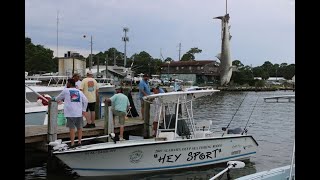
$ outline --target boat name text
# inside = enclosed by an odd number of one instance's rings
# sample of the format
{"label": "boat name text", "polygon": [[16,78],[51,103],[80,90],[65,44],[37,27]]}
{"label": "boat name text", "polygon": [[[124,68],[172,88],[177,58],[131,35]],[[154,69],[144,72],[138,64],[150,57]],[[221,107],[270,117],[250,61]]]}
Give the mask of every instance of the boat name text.
{"label": "boat name text", "polygon": [[[198,151],[196,152],[188,152],[187,155],[186,160],[189,161],[203,160],[216,158],[217,154],[217,153],[221,153],[223,151],[219,148],[211,151],[203,152]],[[182,154],[182,153],[178,154],[164,154],[162,155],[154,154],[154,158],[155,158],[161,163],[173,163],[178,161]]]}

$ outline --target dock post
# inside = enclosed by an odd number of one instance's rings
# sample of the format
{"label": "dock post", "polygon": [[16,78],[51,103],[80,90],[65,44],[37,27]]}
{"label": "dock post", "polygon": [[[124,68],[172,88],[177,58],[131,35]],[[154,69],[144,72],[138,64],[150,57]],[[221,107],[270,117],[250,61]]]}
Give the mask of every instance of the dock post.
{"label": "dock post", "polygon": [[108,108],[109,106],[107,102],[108,101],[104,101],[105,104],[104,109],[104,135],[107,135],[108,134],[108,130],[109,122],[108,123],[109,117],[109,108]]}
{"label": "dock post", "polygon": [[[107,135],[114,132],[113,117],[112,111],[111,110],[111,106],[106,102],[108,101],[105,101],[104,112],[104,134]],[[108,142],[112,141],[110,137],[108,137]]]}
{"label": "dock post", "polygon": [[54,141],[57,140],[57,123],[58,107],[58,103],[56,101],[52,100],[49,101],[48,110],[48,134],[47,138],[48,142]]}
{"label": "dock post", "polygon": [[146,101],[144,101],[144,134],[143,134],[145,139],[149,138],[151,133],[150,134],[152,122],[150,122],[150,103]]}
{"label": "dock post", "polygon": [[100,96],[99,93],[96,99],[95,108],[95,119],[101,119],[100,112],[100,106],[101,108],[100,100]]}

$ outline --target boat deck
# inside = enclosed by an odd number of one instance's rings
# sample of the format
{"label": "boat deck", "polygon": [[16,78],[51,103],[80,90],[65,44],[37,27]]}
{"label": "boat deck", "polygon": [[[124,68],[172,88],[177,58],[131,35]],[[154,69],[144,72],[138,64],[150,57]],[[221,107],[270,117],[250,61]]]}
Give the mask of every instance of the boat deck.
{"label": "boat deck", "polygon": [[[35,126],[26,126],[25,129],[25,144],[31,143],[42,142],[47,142],[47,135],[48,129],[47,125],[40,125]],[[96,127],[94,128],[83,128],[83,137],[96,136],[104,135],[104,121],[102,118],[101,120],[97,120],[95,121]],[[144,126],[144,122],[140,119],[136,118],[127,118],[129,119],[125,121],[125,129],[124,127],[125,132],[128,131],[142,131]],[[69,128],[68,128],[64,126],[58,126],[57,129],[57,137],[58,139],[69,138]],[[115,132],[116,134],[117,132],[118,134],[120,125],[119,124],[116,119]]]}

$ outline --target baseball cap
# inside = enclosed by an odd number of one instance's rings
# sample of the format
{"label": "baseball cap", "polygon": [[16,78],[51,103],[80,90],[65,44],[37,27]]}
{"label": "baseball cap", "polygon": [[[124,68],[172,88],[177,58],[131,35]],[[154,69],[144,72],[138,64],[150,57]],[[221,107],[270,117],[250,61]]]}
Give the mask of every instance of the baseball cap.
{"label": "baseball cap", "polygon": [[115,86],[115,90],[120,90],[118,89],[122,90],[122,87],[121,86],[117,86],[116,88]]}
{"label": "baseball cap", "polygon": [[88,73],[86,74],[91,74],[92,75],[93,74],[91,70],[90,70],[86,72]]}

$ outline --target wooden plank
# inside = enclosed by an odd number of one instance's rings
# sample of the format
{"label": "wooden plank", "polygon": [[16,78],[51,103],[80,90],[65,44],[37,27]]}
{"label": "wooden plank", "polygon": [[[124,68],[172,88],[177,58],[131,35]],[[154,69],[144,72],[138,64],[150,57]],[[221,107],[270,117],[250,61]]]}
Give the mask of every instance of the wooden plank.
{"label": "wooden plank", "polygon": [[[29,126],[25,127],[25,143],[31,143],[44,141],[45,143],[47,140],[47,128],[46,124],[41,126]],[[104,133],[104,120],[96,120],[96,128],[83,128],[83,137],[90,136],[94,136],[103,135]],[[125,131],[129,131],[143,129],[143,126],[144,122],[140,119],[133,118],[129,118],[125,123]],[[63,126],[58,126],[57,129],[57,135],[58,139],[65,138],[69,138],[69,130],[67,127]],[[119,133],[119,124],[116,120],[115,133]]]}

